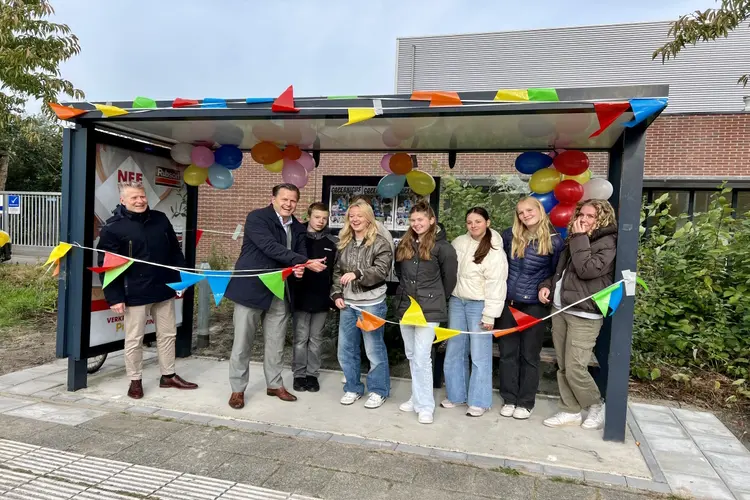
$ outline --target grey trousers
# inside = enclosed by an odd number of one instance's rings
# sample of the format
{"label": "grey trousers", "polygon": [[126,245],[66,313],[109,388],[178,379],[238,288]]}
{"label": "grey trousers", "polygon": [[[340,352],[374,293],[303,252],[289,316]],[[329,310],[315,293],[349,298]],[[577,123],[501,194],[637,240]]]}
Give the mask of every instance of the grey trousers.
{"label": "grey trousers", "polygon": [[298,311],[294,313],[294,335],[292,368],[294,373],[294,378],[303,378],[309,376],[318,377],[321,364],[321,353],[323,338],[323,329],[329,312],[310,313]]}
{"label": "grey trousers", "polygon": [[282,364],[283,350],[285,342],[287,323],[290,317],[290,310],[287,302],[274,297],[268,311],[246,307],[235,303],[233,316],[234,328],[234,339],[229,366],[229,379],[232,392],[243,392],[247,389],[249,374],[249,365],[254,338],[260,321],[262,322],[265,346],[264,355],[264,371],[267,388],[276,389],[283,386],[281,374],[283,368]]}

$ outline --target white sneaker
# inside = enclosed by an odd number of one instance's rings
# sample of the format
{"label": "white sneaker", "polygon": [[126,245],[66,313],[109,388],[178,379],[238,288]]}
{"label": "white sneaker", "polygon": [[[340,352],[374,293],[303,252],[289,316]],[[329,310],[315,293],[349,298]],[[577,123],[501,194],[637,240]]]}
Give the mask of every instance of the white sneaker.
{"label": "white sneaker", "polygon": [[412,412],[414,411],[414,407],[413,403],[411,399],[409,399],[409,400],[403,403],[399,406],[399,410],[403,412]]}
{"label": "white sneaker", "polygon": [[374,409],[379,407],[383,405],[386,399],[386,398],[378,394],[374,393],[370,393],[370,394],[364,406],[368,409]]}
{"label": "white sneaker", "polygon": [[581,424],[582,420],[582,416],[580,412],[575,414],[571,413],[563,412],[558,412],[557,414],[544,420],[543,424],[548,427],[553,427],[553,428],[565,426],[577,426]]}
{"label": "white sneaker", "polygon": [[512,414],[512,418],[521,420],[528,419],[532,413],[533,409],[531,410],[521,407],[516,407]]}
{"label": "white sneaker", "polygon": [[353,392],[346,392],[341,399],[340,402],[343,405],[350,405],[361,398],[362,396],[361,394]]}
{"label": "white sneaker", "polygon": [[592,405],[589,409],[587,417],[581,426],[584,430],[596,430],[600,429],[604,426],[605,414],[604,408],[604,404],[599,405]]}
{"label": "white sneaker", "polygon": [[418,422],[421,424],[429,424],[433,423],[433,413],[431,412],[423,411],[418,414]]}
{"label": "white sneaker", "polygon": [[464,406],[466,404],[464,403],[454,403],[447,399],[444,399],[440,404],[441,407],[446,408],[448,409],[453,408],[460,406]]}
{"label": "white sneaker", "polygon": [[504,417],[509,417],[514,416],[514,411],[516,410],[516,406],[511,404],[504,404],[500,411],[500,415]]}
{"label": "white sneaker", "polygon": [[469,407],[466,413],[467,416],[476,417],[481,417],[486,411],[486,409],[484,408],[477,407],[473,406],[469,406]]}

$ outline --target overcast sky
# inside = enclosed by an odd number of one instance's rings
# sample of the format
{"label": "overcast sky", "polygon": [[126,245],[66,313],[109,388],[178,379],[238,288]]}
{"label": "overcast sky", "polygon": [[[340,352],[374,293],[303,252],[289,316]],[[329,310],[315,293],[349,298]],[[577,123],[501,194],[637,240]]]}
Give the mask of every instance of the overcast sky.
{"label": "overcast sky", "polygon": [[716,6],[712,0],[564,0],[539,0],[523,2],[494,0],[248,0],[53,0],[56,21],[68,24],[81,41],[81,53],[61,67],[63,76],[85,92],[88,101],[127,100],[140,95],[156,99],[220,97],[276,96],[292,83],[298,96],[387,93],[394,92],[396,38],[400,37],[527,29],[643,21],[672,20],[687,12]]}

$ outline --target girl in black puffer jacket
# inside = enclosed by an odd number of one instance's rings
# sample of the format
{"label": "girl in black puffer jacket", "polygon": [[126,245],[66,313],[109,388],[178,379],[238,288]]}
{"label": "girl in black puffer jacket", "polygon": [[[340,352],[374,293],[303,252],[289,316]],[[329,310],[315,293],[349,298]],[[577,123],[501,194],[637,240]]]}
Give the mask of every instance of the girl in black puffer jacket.
{"label": "girl in black puffer jacket", "polygon": [[[535,197],[527,197],[518,202],[513,226],[502,233],[503,244],[509,263],[506,302],[502,315],[496,322],[496,328],[502,329],[516,326],[509,306],[537,318],[548,315],[548,307],[539,302],[538,289],[541,283],[554,274],[564,243],[560,236],[551,232],[551,225],[541,204]],[[499,337],[501,382],[500,391],[504,404],[500,412],[502,416],[523,419],[529,418],[534,407],[539,378],[540,353],[547,322],[542,322],[523,331]]]}

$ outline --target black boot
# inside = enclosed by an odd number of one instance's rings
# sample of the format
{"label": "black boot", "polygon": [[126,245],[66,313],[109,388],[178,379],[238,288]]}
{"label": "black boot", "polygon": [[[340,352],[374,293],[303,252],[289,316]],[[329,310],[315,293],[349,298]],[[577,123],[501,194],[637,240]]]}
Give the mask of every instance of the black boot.
{"label": "black boot", "polygon": [[307,385],[307,379],[303,377],[298,378],[296,377],[295,376],[293,384],[293,388],[294,390],[299,392],[303,392],[308,390]]}
{"label": "black boot", "polygon": [[307,384],[307,391],[312,392],[317,392],[321,389],[320,388],[317,377],[311,376],[307,376],[306,380]]}

